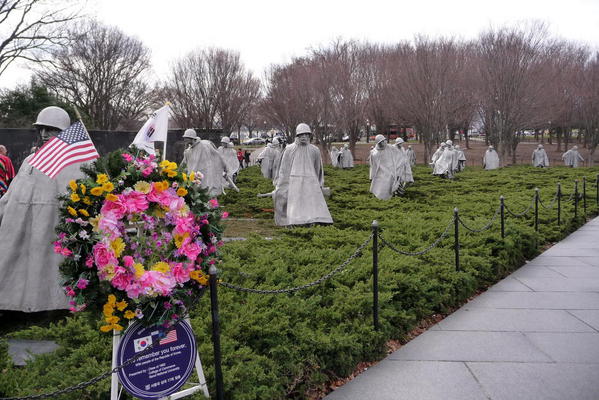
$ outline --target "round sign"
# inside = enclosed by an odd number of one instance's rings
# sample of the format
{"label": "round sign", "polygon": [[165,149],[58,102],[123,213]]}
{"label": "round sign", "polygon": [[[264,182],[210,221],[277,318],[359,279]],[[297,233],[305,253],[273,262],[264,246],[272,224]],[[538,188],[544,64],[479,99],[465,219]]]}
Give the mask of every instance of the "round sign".
{"label": "round sign", "polygon": [[128,328],[120,342],[117,355],[118,366],[155,344],[151,350],[137,359],[132,363],[118,370],[119,381],[130,394],[143,400],[152,400],[165,397],[177,391],[187,380],[193,371],[197,352],[195,340],[191,327],[186,321],[180,321],[165,337],[163,328],[153,327],[144,327],[138,321]]}

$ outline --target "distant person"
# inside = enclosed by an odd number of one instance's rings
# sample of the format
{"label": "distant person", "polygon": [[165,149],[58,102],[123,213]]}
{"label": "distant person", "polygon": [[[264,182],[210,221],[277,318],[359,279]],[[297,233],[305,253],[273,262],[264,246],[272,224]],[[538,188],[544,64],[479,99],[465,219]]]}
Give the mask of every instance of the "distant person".
{"label": "distant person", "polygon": [[246,149],[244,152],[244,159],[246,168],[250,166],[250,157],[251,153],[250,151]]}
{"label": "distant person", "polygon": [[237,150],[237,157],[239,164],[239,169],[240,169],[244,168],[244,163],[243,165],[244,159],[244,154],[241,148]]}
{"label": "distant person", "polygon": [[545,168],[549,166],[549,160],[545,150],[544,149],[542,144],[538,144],[537,149],[534,150],[532,154],[532,165],[535,167]]}
{"label": "distant person", "polygon": [[578,147],[577,146],[573,146],[573,147],[562,155],[562,159],[564,162],[566,166],[576,168],[579,166],[579,162],[584,162],[583,158],[578,151]]}
{"label": "distant person", "polygon": [[11,159],[7,155],[7,150],[4,145],[0,145],[0,198],[6,193],[11,182],[15,178],[15,173],[13,165]]}
{"label": "distant person", "polygon": [[457,172],[462,172],[465,168],[465,164],[467,160],[465,156],[464,152],[460,147],[459,145],[455,145],[454,149],[457,153],[457,157],[458,163]]}
{"label": "distant person", "polygon": [[483,168],[487,170],[491,170],[499,168],[499,158],[497,153],[493,146],[491,145],[487,149],[483,158]]}
{"label": "distant person", "polygon": [[416,162],[416,155],[414,150],[413,150],[411,145],[409,145],[407,146],[406,155],[407,157],[411,166],[414,166]]}

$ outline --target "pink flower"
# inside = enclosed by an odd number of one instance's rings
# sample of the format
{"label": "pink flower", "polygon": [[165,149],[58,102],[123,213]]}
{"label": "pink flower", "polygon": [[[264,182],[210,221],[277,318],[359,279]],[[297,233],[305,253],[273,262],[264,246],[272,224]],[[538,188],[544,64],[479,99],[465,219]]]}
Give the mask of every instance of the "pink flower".
{"label": "pink flower", "polygon": [[147,167],[143,169],[142,172],[141,172],[144,177],[147,177],[152,174],[153,170],[153,168],[151,167]]}
{"label": "pink flower", "polygon": [[134,265],[134,261],[133,257],[127,255],[123,257],[123,262],[125,266],[126,267],[130,268],[131,267]]}
{"label": "pink flower", "polygon": [[105,201],[101,209],[101,213],[105,215],[111,213],[113,214],[116,219],[122,219],[127,212],[127,208],[123,201],[121,197],[119,196],[118,200],[114,201]]}
{"label": "pink flower", "polygon": [[141,284],[145,289],[145,294],[152,294],[157,293],[164,296],[168,296],[171,292],[176,283],[174,279],[170,276],[168,276],[161,272],[152,270],[145,273],[141,279]]}
{"label": "pink flower", "polygon": [[221,216],[223,220],[224,219],[227,219],[229,217],[229,213],[225,211],[224,211]]}
{"label": "pink flower", "polygon": [[136,213],[141,212],[147,210],[149,205],[148,201],[143,193],[135,191],[131,191],[130,193],[124,194],[119,195],[120,200],[123,202],[128,212],[132,213]]}
{"label": "pink flower", "polygon": [[[137,282],[134,282],[127,285],[126,289],[125,289],[129,298],[134,299],[138,298],[140,294],[144,293],[144,287],[143,289],[142,285]],[[140,319],[142,317],[136,316]]]}
{"label": "pink flower", "polygon": [[164,309],[168,310],[172,308],[172,304],[168,302],[163,302],[163,305]]}
{"label": "pink flower", "polygon": [[120,236],[119,225],[119,218],[117,218],[113,212],[108,212],[102,215],[98,223],[98,229],[107,235],[111,241],[115,239],[115,238]]}
{"label": "pink flower", "polygon": [[100,267],[104,267],[110,264],[115,265],[117,264],[117,261],[112,250],[113,249],[108,248],[104,243],[97,243],[93,248],[94,260],[96,264]]}
{"label": "pink flower", "polygon": [[127,153],[122,153],[122,156],[124,160],[128,162],[132,162],[133,160],[133,156]]}
{"label": "pink flower", "polygon": [[200,247],[197,243],[193,242],[188,242],[190,243],[186,243],[180,248],[181,253],[185,255],[189,260],[194,261],[198,256],[201,252],[201,248]]}
{"label": "pink flower", "polygon": [[68,286],[64,288],[66,295],[70,297],[74,297],[76,294],[74,290],[69,286]]}
{"label": "pink flower", "polygon": [[72,255],[73,253],[72,251],[66,248],[62,248],[61,254],[66,257],[68,257]]}
{"label": "pink flower", "polygon": [[93,266],[94,260],[93,256],[91,254],[87,256],[85,263],[86,267],[91,268]]}
{"label": "pink flower", "polygon": [[82,290],[86,288],[89,282],[88,280],[84,279],[79,279],[76,285],[77,287],[78,288]]}
{"label": "pink flower", "polygon": [[214,198],[209,200],[209,206],[212,208],[217,208],[219,207],[219,203],[218,203],[217,199]]}
{"label": "pink flower", "polygon": [[176,263],[171,266],[171,273],[177,283],[181,284],[186,282],[190,279],[189,275],[189,271],[187,268],[183,267],[182,263]]}
{"label": "pink flower", "polygon": [[125,290],[128,286],[132,279],[132,275],[127,272],[124,268],[119,266],[115,268],[115,274],[111,281],[112,286],[120,290]]}

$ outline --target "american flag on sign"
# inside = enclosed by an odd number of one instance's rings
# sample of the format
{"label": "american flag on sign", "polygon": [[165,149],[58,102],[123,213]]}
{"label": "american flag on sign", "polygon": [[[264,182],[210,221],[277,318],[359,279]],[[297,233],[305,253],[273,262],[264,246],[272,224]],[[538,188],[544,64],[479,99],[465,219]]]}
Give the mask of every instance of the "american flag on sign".
{"label": "american flag on sign", "polygon": [[74,163],[92,160],[98,158],[99,155],[84,126],[81,121],[77,121],[58,135],[51,139],[36,152],[29,162],[33,166],[51,178],[53,178],[65,167]]}
{"label": "american flag on sign", "polygon": [[164,339],[160,340],[159,344],[162,345],[177,341],[177,334],[176,329],[172,329],[172,330],[168,332],[168,333]]}

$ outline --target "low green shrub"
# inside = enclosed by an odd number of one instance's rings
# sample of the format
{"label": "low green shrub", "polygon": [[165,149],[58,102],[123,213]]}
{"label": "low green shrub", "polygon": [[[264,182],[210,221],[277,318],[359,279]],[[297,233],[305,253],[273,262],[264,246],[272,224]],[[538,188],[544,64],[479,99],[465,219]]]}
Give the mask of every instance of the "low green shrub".
{"label": "low green shrub", "polygon": [[[573,222],[573,203],[565,201],[573,192],[573,180],[584,175],[595,177],[599,169],[584,169],[513,167],[492,171],[470,168],[451,182],[431,176],[426,166],[415,168],[416,182],[402,198],[380,201],[369,194],[368,167],[359,166],[350,171],[325,167],[326,183],[334,191],[328,204],[335,222],[333,226],[277,230],[273,241],[251,234],[246,241],[228,243],[223,249],[221,278],[229,283],[256,288],[285,288],[313,281],[342,263],[369,235],[371,222],[378,219],[383,237],[404,251],[417,251],[426,247],[440,235],[451,221],[453,208],[458,207],[463,220],[474,228],[483,227],[499,206],[499,196],[504,195],[507,207],[515,213],[526,210],[537,186],[544,204],[549,205],[559,180],[563,184],[562,225],[557,227],[555,209],[540,209],[540,230],[534,231],[532,210],[523,218],[506,217],[506,240],[501,240],[498,218],[490,230],[473,234],[460,227],[461,271],[454,270],[453,225],[449,227],[448,236],[434,249],[419,257],[402,256],[383,246],[379,253],[381,331],[375,332],[372,327],[372,297],[371,248],[336,276],[317,286],[291,294],[267,295],[240,293],[221,287],[219,293],[222,329],[222,347],[226,397],[233,399],[263,399],[304,398],[306,393],[334,378],[349,375],[359,362],[379,359],[385,355],[385,342],[390,339],[402,339],[421,320],[433,314],[447,312],[490,284],[505,276],[538,253],[538,246],[559,240],[583,221]],[[0,395],[22,395],[47,391],[84,381],[108,369],[110,365],[110,337],[99,332],[95,323],[82,316],[67,318],[47,328],[33,327],[11,333],[16,338],[55,338],[63,347],[54,353],[38,357],[24,368],[9,366],[4,345],[0,341]],[[261,177],[258,167],[241,170],[238,180],[239,193],[232,192],[223,197],[222,204],[232,217],[273,219],[271,198],[257,198],[256,194],[272,191],[271,183]],[[210,387],[214,388],[209,298],[205,295],[191,317]],[[62,397],[66,399],[107,399],[110,381],[105,380],[92,387]],[[588,214],[596,212],[595,185],[588,183]],[[584,215],[581,202],[578,215]]]}

